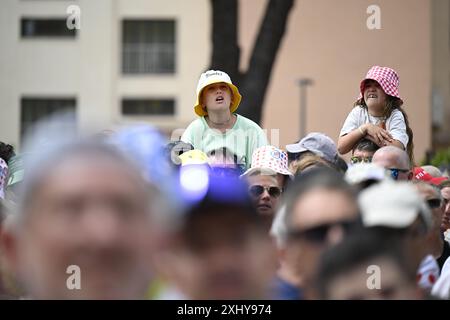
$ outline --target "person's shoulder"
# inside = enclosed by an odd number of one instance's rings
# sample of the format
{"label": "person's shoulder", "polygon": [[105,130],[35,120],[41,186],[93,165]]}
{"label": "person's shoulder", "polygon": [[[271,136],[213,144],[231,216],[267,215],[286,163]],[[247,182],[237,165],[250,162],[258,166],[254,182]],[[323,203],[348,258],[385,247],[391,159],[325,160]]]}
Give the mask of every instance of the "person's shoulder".
{"label": "person's shoulder", "polygon": [[198,117],[198,118],[194,120],[188,125],[187,130],[191,130],[198,129],[205,127],[203,117]]}
{"label": "person's shoulder", "polygon": [[236,114],[238,123],[238,127],[243,128],[251,129],[262,130],[262,129],[257,123],[250,119],[238,114]]}
{"label": "person's shoulder", "polygon": [[350,114],[359,116],[359,115],[363,114],[365,110],[363,106],[359,105],[355,105],[357,106],[354,106],[350,112]]}
{"label": "person's shoulder", "polygon": [[394,109],[391,114],[389,118],[390,118],[392,122],[392,120],[403,121],[404,123],[405,119],[403,113],[398,109]]}

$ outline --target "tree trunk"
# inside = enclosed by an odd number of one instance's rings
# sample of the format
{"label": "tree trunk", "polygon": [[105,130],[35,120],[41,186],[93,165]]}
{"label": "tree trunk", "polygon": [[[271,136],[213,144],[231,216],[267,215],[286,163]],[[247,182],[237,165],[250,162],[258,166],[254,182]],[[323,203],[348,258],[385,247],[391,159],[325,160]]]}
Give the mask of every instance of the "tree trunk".
{"label": "tree trunk", "polygon": [[212,53],[210,69],[226,71],[229,74],[233,82],[238,86],[240,82],[239,66],[240,56],[240,49],[238,45],[237,31],[238,29],[238,0],[211,0],[212,10]]}
{"label": "tree trunk", "polygon": [[213,50],[211,60],[211,68],[222,70],[229,74],[233,82],[237,84],[243,97],[238,113],[258,123],[261,121],[265,95],[270,78],[274,62],[282,39],[285,32],[288,16],[294,4],[294,0],[269,0],[262,23],[257,36],[250,59],[248,70],[244,73],[240,73],[239,69],[240,51],[237,40],[238,20],[238,0],[211,0],[213,25],[212,37],[213,41]]}

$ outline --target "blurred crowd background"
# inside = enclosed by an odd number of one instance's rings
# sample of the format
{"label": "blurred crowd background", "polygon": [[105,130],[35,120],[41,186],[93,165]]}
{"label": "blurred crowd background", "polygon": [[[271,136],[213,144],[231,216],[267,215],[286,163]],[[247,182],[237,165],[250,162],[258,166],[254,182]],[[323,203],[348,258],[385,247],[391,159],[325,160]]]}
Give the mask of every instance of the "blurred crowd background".
{"label": "blurred crowd background", "polygon": [[[200,0],[196,1],[122,0],[34,1],[4,0],[0,12],[0,242],[0,299],[273,299],[450,299],[450,0],[381,0],[375,5],[365,0],[321,1],[303,0]],[[354,112],[367,113],[367,119],[359,121]]]}

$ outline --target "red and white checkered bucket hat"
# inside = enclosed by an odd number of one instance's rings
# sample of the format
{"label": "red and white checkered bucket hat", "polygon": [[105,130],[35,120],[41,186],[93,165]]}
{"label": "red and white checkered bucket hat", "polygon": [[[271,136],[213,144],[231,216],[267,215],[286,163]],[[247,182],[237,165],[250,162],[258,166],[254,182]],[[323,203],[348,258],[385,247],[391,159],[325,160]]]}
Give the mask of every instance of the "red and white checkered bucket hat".
{"label": "red and white checkered bucket hat", "polygon": [[383,90],[386,94],[400,99],[403,104],[403,100],[400,98],[398,87],[399,89],[399,79],[398,75],[395,70],[388,67],[374,66],[367,72],[366,77],[361,81],[360,86],[360,94],[358,98],[359,99],[363,97],[364,87],[365,81],[370,79],[378,82]]}

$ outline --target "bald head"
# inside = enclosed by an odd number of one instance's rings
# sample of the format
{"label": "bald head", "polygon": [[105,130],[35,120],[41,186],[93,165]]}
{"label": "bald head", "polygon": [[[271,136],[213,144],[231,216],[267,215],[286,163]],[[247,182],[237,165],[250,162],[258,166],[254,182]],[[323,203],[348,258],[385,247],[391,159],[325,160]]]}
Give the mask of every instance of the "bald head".
{"label": "bald head", "polygon": [[387,169],[399,169],[403,171],[398,177],[399,180],[410,180],[412,177],[411,170],[411,166],[408,154],[400,148],[392,146],[387,146],[379,149],[373,154],[372,162],[383,167]]}
{"label": "bald head", "polygon": [[372,161],[377,164],[382,166],[386,168],[391,168],[393,167],[403,169],[410,169],[410,161],[407,153],[399,148],[392,146],[387,146],[381,148],[374,153]]}

